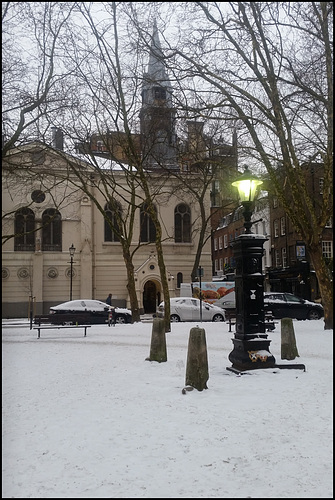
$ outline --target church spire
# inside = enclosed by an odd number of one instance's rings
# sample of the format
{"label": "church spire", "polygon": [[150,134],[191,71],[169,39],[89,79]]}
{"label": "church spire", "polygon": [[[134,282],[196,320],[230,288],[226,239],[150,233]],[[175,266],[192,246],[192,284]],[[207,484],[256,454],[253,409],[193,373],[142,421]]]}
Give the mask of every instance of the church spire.
{"label": "church spire", "polygon": [[158,32],[157,24],[154,20],[150,51],[148,67],[147,78],[151,80],[151,82],[155,82],[160,85],[166,87],[171,87],[171,85],[165,68],[164,61],[164,55],[162,50]]}
{"label": "church spire", "polygon": [[142,106],[140,114],[140,120],[142,144],[142,151],[148,165],[153,166],[172,165],[176,165],[176,154],[175,111],[172,100],[172,87],[164,63],[164,56],[161,45],[156,21],[154,21],[149,54],[148,71],[143,75],[142,96]]}

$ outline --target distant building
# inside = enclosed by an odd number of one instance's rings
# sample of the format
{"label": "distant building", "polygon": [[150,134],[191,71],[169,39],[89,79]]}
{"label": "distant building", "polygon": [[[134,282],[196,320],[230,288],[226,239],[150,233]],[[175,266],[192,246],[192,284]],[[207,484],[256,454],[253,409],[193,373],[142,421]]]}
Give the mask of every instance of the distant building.
{"label": "distant building", "polygon": [[[320,298],[320,293],[315,271],[311,262],[306,245],[301,236],[294,228],[284,209],[279,202],[276,196],[270,196],[270,203],[271,235],[271,256],[272,264],[268,271],[268,278],[272,291],[284,291],[291,292],[303,298],[310,300],[316,300]],[[317,214],[321,203],[321,199],[323,192],[323,165],[313,163],[305,166],[308,189],[312,195],[315,210]],[[330,266],[333,259],[333,215],[329,213],[329,218],[323,230],[321,243],[323,256]]]}
{"label": "distant building", "polygon": [[[244,227],[243,208],[244,207],[240,206],[222,218],[213,234],[212,252],[213,254],[213,277],[222,277],[226,279],[233,279],[235,272],[235,261],[233,248],[232,244],[237,237],[245,231]],[[263,272],[265,275],[267,267],[271,265],[270,242],[270,214],[267,197],[263,197],[256,201],[252,217],[253,225],[251,229],[253,233],[266,235],[268,239],[264,242],[264,253],[262,261],[262,266]]]}
{"label": "distant building", "polygon": [[[301,239],[301,235],[294,230],[292,223],[276,196],[270,195],[256,201],[252,217],[253,225],[251,229],[253,233],[266,235],[268,239],[264,245],[264,254],[262,264],[265,277],[265,290],[274,291],[289,292],[308,300],[320,300],[320,293],[316,276],[305,242]],[[222,217],[217,224],[213,234],[212,250],[213,258],[213,275],[233,279],[235,271],[235,263],[233,249],[231,245],[235,238],[244,232],[243,223],[243,208],[239,207]],[[321,198],[323,194],[323,168],[321,164],[312,163],[304,166],[307,182],[307,187],[312,196],[316,213],[321,205]],[[332,270],[333,254],[333,216],[329,213],[329,218],[323,231],[321,243],[323,256]]]}

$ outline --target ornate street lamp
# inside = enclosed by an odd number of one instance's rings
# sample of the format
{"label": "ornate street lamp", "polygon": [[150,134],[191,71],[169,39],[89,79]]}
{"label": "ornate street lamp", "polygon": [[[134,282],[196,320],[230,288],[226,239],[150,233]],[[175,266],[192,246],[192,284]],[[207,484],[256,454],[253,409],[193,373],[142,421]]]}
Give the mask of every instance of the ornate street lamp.
{"label": "ornate street lamp", "polygon": [[72,243],[71,247],[69,247],[70,259],[70,302],[72,299],[72,293],[73,275],[73,259],[75,252],[76,249]]}
{"label": "ornate street lamp", "polygon": [[252,225],[251,221],[252,209],[255,198],[258,193],[258,189],[264,182],[255,176],[249,171],[248,166],[245,166],[245,171],[236,181],[232,182],[232,186],[237,187],[240,201],[244,208],[243,217],[244,215],[244,220],[245,234],[252,234],[251,229],[250,229]]}
{"label": "ornate street lamp", "polygon": [[253,234],[250,229],[252,225],[251,218],[254,200],[263,181],[252,175],[247,166],[245,171],[232,185],[238,188],[240,200],[244,208],[243,212],[245,233],[238,236],[233,243],[234,254],[236,266],[235,286],[236,306],[236,329],[233,341],[233,350],[228,357],[233,366],[226,369],[236,372],[261,368],[275,367],[275,360],[269,349],[270,340],[268,340],[265,332],[264,309],[264,277],[262,273],[262,258],[264,251],[263,246],[267,238],[263,235]]}

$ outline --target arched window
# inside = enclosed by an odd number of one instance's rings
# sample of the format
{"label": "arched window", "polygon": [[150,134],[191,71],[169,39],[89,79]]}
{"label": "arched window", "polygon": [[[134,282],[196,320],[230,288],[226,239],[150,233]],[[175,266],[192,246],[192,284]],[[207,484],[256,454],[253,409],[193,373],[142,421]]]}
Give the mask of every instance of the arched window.
{"label": "arched window", "polygon": [[185,204],[179,204],[175,209],[174,219],[175,229],[175,243],[189,243],[191,240],[191,218],[190,211],[189,207]]}
{"label": "arched window", "polygon": [[155,242],[156,236],[156,229],[154,224],[149,214],[148,213],[148,208],[146,204],[141,205],[140,216],[140,241],[143,242]]}
{"label": "arched window", "polygon": [[119,242],[120,240],[119,236],[120,232],[119,228],[118,219],[116,213],[116,209],[119,214],[121,214],[121,207],[118,203],[113,210],[110,204],[106,204],[104,208],[105,212],[104,227],[104,242]]}
{"label": "arched window", "polygon": [[23,207],[15,213],[15,220],[14,229],[15,233],[14,242],[14,251],[35,251],[35,216],[33,211],[27,207]]}
{"label": "arched window", "polygon": [[179,272],[177,274],[177,288],[180,288],[181,283],[183,283],[183,273]]}
{"label": "arched window", "polygon": [[61,214],[55,209],[51,208],[44,211],[42,215],[42,251],[62,251],[62,227]]}

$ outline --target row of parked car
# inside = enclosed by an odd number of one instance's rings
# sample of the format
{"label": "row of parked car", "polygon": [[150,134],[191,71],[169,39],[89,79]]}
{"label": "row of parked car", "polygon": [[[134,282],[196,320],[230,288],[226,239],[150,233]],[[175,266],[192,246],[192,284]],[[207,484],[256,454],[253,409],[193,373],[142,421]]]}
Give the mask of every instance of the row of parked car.
{"label": "row of parked car", "polygon": [[[98,300],[73,300],[54,306],[50,308],[50,313],[47,318],[52,324],[101,324],[108,323],[113,314],[113,320],[116,323],[132,323],[132,314],[129,309],[110,306],[103,302]],[[289,293],[271,292],[264,292],[264,308],[267,312],[271,311],[274,318],[279,319],[286,317],[301,320],[308,320],[319,319],[324,316],[323,305],[303,299]],[[187,297],[170,298],[170,316],[171,322],[190,321],[203,321],[222,322],[226,320],[226,316],[225,312],[228,307],[219,306],[202,301],[201,305],[199,299]],[[161,302],[158,307],[157,312],[157,317],[164,317],[164,302]],[[232,309],[236,304],[231,304]]]}
{"label": "row of parked car", "polygon": [[[270,292],[264,292],[264,308],[265,312],[271,312],[274,319],[280,319],[286,317],[301,320],[307,320],[319,319],[324,316],[323,306],[318,303],[309,301],[298,297],[290,293]],[[203,301],[202,302],[200,311],[200,299],[181,297],[170,299],[170,314],[171,322],[188,321],[199,321],[201,312],[203,321],[212,321],[216,322],[225,321],[225,310],[228,308],[223,305],[210,304]],[[164,317],[164,301],[158,307],[157,316]],[[230,303],[230,309],[235,308],[235,303]]]}

